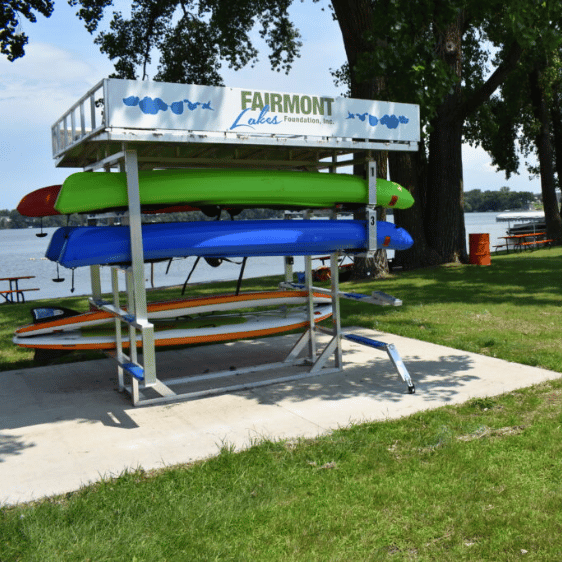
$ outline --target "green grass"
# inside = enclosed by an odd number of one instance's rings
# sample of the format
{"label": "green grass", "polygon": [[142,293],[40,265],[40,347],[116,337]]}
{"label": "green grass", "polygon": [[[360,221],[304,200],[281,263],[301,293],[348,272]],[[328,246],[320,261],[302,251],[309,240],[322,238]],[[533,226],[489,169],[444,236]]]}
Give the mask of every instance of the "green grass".
{"label": "green grass", "polygon": [[403,300],[403,306],[398,308],[372,308],[349,301],[341,301],[343,325],[357,325],[512,361],[562,372],[562,333],[559,328],[559,316],[562,311],[562,249],[551,249],[512,255],[492,256],[492,266],[453,265],[409,272],[374,283],[355,283],[352,288],[358,292],[366,292],[375,288],[392,294]]}
{"label": "green grass", "polygon": [[264,442],[237,454],[226,445],[215,459],[149,472],[139,470],[84,488],[77,492],[31,504],[0,509],[0,559],[4,561],[144,560],[149,561],[203,560],[318,561],[381,560],[518,560],[526,549],[525,560],[561,560],[560,530],[562,525],[562,451],[561,428],[562,381],[558,380],[498,397],[473,400],[464,405],[420,413],[401,420],[357,425],[315,440]]}
{"label": "green grass", "polygon": [[[400,420],[357,425],[314,440],[263,442],[237,454],[226,444],[216,459],[147,472],[139,469],[68,494],[25,505],[0,508],[0,561],[213,560],[315,561],[386,560],[562,560],[562,428],[562,379],[557,380],[500,396],[475,399],[463,405],[418,413]],[[559,314],[562,301],[560,288],[562,248],[511,256],[493,256],[491,267],[453,266],[408,272],[376,282],[344,284],[343,288],[356,291],[384,290],[404,300],[402,308],[380,308],[342,300],[342,318],[345,325],[358,325],[561,371]],[[25,321],[26,306],[0,306],[2,354],[14,325]],[[244,289],[272,288],[272,280],[248,281]],[[22,365],[31,359],[15,355],[10,365]],[[196,288],[208,292],[227,290],[224,286]],[[76,306],[70,298],[64,306]]]}
{"label": "green grass", "polygon": [[[343,290],[368,293],[374,290],[381,290],[400,298],[404,304],[400,307],[379,307],[347,300],[341,300],[342,326],[360,326],[496,357],[503,359],[562,372],[562,333],[558,328],[558,319],[562,309],[562,247],[518,254],[492,256],[492,266],[453,265],[401,273],[383,280],[364,282],[348,282],[341,285]],[[0,366],[3,370],[29,367],[33,365],[33,351],[13,346],[11,339],[15,327],[29,322],[29,309],[41,300],[23,305],[0,305],[0,349],[3,359]],[[236,282],[189,286],[188,294],[192,296],[235,291]],[[272,289],[276,287],[281,277],[246,280],[243,284],[244,291]],[[163,300],[180,297],[180,288],[148,292],[148,300]],[[57,300],[61,305],[87,311],[87,299],[82,296]],[[59,361],[70,361],[102,357],[92,352],[68,355]]]}

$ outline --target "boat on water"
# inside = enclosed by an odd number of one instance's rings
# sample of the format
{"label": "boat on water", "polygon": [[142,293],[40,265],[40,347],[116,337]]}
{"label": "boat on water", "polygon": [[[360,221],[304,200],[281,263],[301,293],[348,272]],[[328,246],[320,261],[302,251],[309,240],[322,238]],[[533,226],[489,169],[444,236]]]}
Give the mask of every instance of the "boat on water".
{"label": "boat on water", "polygon": [[506,230],[506,235],[511,236],[519,234],[535,234],[538,232],[542,232],[546,229],[546,225],[544,211],[513,211],[498,214],[496,217],[496,222],[507,222],[508,226]]}

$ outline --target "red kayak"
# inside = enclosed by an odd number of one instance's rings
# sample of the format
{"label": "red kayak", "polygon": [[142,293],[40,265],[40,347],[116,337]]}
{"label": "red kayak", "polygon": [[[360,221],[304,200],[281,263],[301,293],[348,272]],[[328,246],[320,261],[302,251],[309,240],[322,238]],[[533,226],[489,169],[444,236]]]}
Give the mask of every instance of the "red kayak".
{"label": "red kayak", "polygon": [[54,207],[56,201],[62,185],[53,185],[38,189],[24,196],[18,205],[17,210],[22,216],[33,217],[42,217],[58,215],[60,214]]}
{"label": "red kayak", "polygon": [[[33,217],[43,217],[60,215],[54,206],[62,185],[53,185],[38,189],[24,196],[18,205],[17,210],[22,216]],[[143,213],[150,214],[194,211],[198,209],[188,205],[174,205],[176,206],[157,207],[142,209]],[[94,210],[87,214],[95,214]]]}

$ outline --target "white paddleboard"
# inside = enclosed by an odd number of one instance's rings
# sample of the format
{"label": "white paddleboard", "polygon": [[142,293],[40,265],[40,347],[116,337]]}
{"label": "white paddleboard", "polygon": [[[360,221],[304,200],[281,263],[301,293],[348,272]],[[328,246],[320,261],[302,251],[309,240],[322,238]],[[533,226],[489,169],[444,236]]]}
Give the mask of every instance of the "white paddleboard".
{"label": "white paddleboard", "polygon": [[[222,311],[228,311],[266,306],[296,305],[306,303],[308,291],[283,290],[285,291],[265,291],[245,293],[237,295],[219,295],[191,298],[160,302],[148,303],[147,310],[149,320],[169,318],[178,318],[182,316]],[[39,318],[37,322],[17,329],[14,334],[19,338],[24,338],[64,331],[71,331],[87,327],[102,325],[110,322],[115,318],[111,313],[100,310],[78,313],[71,316],[65,316],[65,309],[54,307],[37,307],[31,310],[34,316]],[[324,294],[315,293],[313,297],[315,303],[330,303],[331,297]]]}
{"label": "white paddleboard", "polygon": [[[308,326],[307,307],[294,307],[290,308],[257,312],[244,312],[233,314],[211,314],[189,319],[182,318],[158,320],[154,323],[155,327],[154,336],[156,346],[168,346],[205,343],[248,338],[255,338],[288,331]],[[13,342],[22,347],[38,349],[78,350],[92,349],[101,350],[115,349],[115,331],[109,326],[91,326],[84,328],[30,337],[14,337]],[[330,317],[332,313],[331,303],[314,306],[314,321],[318,322]],[[123,334],[123,347],[129,347],[128,335]],[[137,346],[142,343],[141,335],[137,333]]]}

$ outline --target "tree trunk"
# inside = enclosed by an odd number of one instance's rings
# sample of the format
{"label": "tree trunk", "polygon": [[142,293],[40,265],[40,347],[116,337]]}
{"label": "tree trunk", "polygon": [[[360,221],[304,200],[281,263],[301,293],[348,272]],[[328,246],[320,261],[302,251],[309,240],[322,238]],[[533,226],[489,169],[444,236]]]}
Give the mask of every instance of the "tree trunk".
{"label": "tree trunk", "polygon": [[466,235],[464,221],[464,204],[462,154],[462,120],[450,118],[450,114],[446,108],[432,121],[433,130],[429,137],[429,167],[427,195],[427,210],[425,223],[425,233],[428,243],[438,254],[442,263],[467,261],[466,242]]}
{"label": "tree trunk", "polygon": [[532,105],[535,117],[539,123],[539,131],[535,141],[537,148],[540,169],[542,194],[545,216],[547,237],[554,240],[556,244],[562,244],[562,222],[556,196],[556,186],[554,172],[554,153],[551,140],[550,127],[550,116],[544,91],[541,84],[541,71],[536,66],[529,76]]}
{"label": "tree trunk", "polygon": [[[350,93],[352,98],[372,100],[378,99],[384,88],[384,78],[380,77],[365,81],[359,81],[355,71],[355,67],[360,54],[369,51],[370,45],[365,38],[370,30],[374,15],[372,0],[331,0],[340,28],[348,61],[350,73]],[[353,279],[359,279],[381,277],[389,272],[386,250],[382,249],[376,251],[374,258],[364,258],[358,257],[354,258]],[[387,153],[376,152],[375,157],[377,164],[377,177],[387,178]],[[354,166],[354,175],[365,175],[364,166]],[[355,213],[354,218],[363,219],[362,213]],[[378,213],[379,220],[384,220],[384,213]]]}
{"label": "tree trunk", "polygon": [[[557,91],[555,98],[555,102],[551,104],[552,133],[555,158],[555,168],[558,181],[558,188],[562,190],[562,112],[558,104],[560,103],[560,96]],[[562,208],[558,211],[562,214]]]}
{"label": "tree trunk", "polygon": [[371,48],[366,38],[366,34],[370,31],[374,15],[374,3],[370,0],[330,0],[341,31],[345,50],[349,67],[351,80],[351,97],[360,97],[354,94],[353,88],[359,86],[355,76],[355,67],[360,54],[366,52]]}
{"label": "tree trunk", "polygon": [[461,63],[463,15],[460,10],[457,19],[442,31],[436,31],[436,45],[441,57],[458,78],[457,84],[445,98],[431,124],[432,130],[429,136],[429,156],[427,194],[427,211],[424,225],[427,242],[438,254],[442,263],[457,261],[467,262],[466,239],[464,220],[464,206],[462,152],[462,134],[465,115],[462,109]]}
{"label": "tree trunk", "polygon": [[[398,219],[414,238],[414,248],[400,256],[399,260],[408,267],[415,267],[458,260],[467,261],[463,207],[462,154],[462,129],[464,118],[460,111],[461,100],[461,40],[464,14],[460,10],[458,17],[448,28],[436,31],[436,47],[443,59],[458,76],[458,84],[453,93],[446,98],[432,124],[438,129],[430,137],[429,181],[420,187],[411,164],[406,164],[409,158],[421,161],[422,157],[418,155],[391,155],[394,165],[392,177],[400,183],[397,163],[404,166],[405,183],[416,190],[417,195],[427,192],[427,208],[416,207],[409,213],[397,213]],[[354,70],[359,56],[374,47],[366,39],[374,14],[374,3],[369,0],[331,0],[341,30],[350,70],[350,89],[352,98],[377,99],[385,89],[385,78],[380,77],[367,81],[359,82]],[[382,6],[377,4],[377,13],[382,12]],[[422,233],[422,223],[425,227]]]}
{"label": "tree trunk", "polygon": [[414,245],[408,250],[396,252],[393,264],[406,269],[412,269],[440,263],[439,255],[427,244],[424,228],[424,217],[426,213],[426,171],[427,165],[423,143],[421,143],[419,152],[415,153],[403,152],[389,152],[390,177],[395,181],[407,189],[414,197],[415,203],[409,210],[393,210],[395,224],[407,230],[414,240]]}

